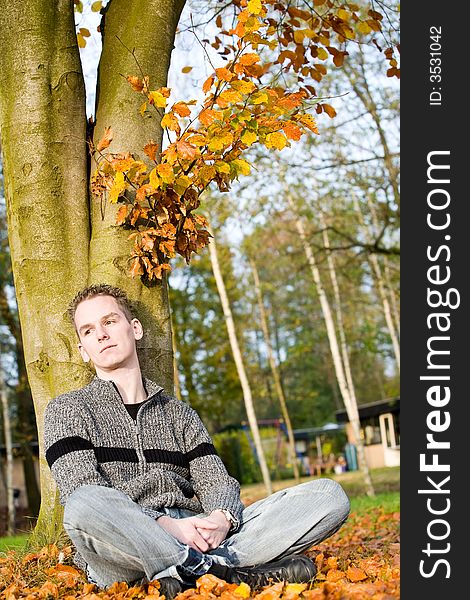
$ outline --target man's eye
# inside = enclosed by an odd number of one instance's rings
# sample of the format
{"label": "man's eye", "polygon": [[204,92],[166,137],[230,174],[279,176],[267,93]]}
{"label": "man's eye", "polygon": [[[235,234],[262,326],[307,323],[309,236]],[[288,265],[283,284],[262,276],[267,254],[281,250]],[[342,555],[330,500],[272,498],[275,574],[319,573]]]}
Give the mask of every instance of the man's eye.
{"label": "man's eye", "polygon": [[89,334],[90,334],[91,330],[89,329],[88,329],[84,331],[83,335],[85,336]]}
{"label": "man's eye", "polygon": [[114,323],[114,320],[110,319],[108,319],[105,323],[106,325]]}

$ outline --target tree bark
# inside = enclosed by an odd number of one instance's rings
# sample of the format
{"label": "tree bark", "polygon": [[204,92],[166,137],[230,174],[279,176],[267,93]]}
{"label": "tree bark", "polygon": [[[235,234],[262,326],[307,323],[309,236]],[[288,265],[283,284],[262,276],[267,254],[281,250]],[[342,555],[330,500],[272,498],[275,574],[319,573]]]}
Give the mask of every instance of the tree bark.
{"label": "tree bark", "polygon": [[287,429],[290,455],[290,459],[293,465],[294,477],[297,482],[300,480],[299,471],[296,454],[294,437],[291,422],[277,365],[274,356],[269,330],[265,307],[263,300],[258,270],[255,261],[251,258],[248,259],[251,267],[254,280],[256,294],[260,313],[261,325],[268,355],[269,362],[274,381],[276,392],[286,426]]}
{"label": "tree bark", "polygon": [[[128,293],[146,330],[139,352],[144,373],[172,391],[173,373],[170,319],[166,281],[150,288],[127,276],[127,258],[130,250],[125,232],[114,226],[114,207],[103,211],[96,201],[89,204],[88,190],[90,173],[87,163],[85,92],[75,30],[72,0],[31,0],[24,4],[0,0],[0,119],[10,250],[29,381],[34,399],[40,449],[41,493],[42,500],[37,529],[42,538],[53,542],[62,526],[62,513],[56,501],[56,489],[45,461],[43,442],[43,418],[46,405],[53,396],[86,385],[92,374],[82,361],[76,348],[76,335],[66,316],[66,308],[76,292],[88,284],[102,281],[123,287]],[[140,152],[147,139],[154,136],[161,140],[159,119],[154,117],[154,130],[150,131],[138,113],[139,98],[120,75],[136,74],[136,66],[130,52],[116,39],[118,35],[130,50],[135,47],[139,62],[156,87],[165,83],[178,18],[184,4],[183,0],[137,0],[131,6],[122,0],[111,0],[105,19],[105,38],[100,69],[97,117],[95,135],[100,137],[105,126],[112,126],[115,136],[110,151]]]}
{"label": "tree bark", "polygon": [[[151,90],[167,85],[167,77],[177,24],[185,0],[135,0],[130,11],[128,0],[111,0],[102,23],[103,48],[99,66],[94,143],[98,142],[107,126],[112,128],[113,140],[108,150],[113,153],[129,151],[138,159],[148,161],[142,149],[150,139],[162,144],[161,114],[151,111],[142,118],[139,108],[145,98],[134,91],[125,79],[127,75],[149,75]],[[174,373],[171,336],[171,320],[166,279],[150,286],[143,285],[140,279],[129,279],[129,257],[132,243],[128,240],[128,232],[115,225],[115,217],[118,206],[109,204],[102,206],[100,201],[91,198],[91,226],[89,283],[105,281],[125,289],[135,304],[138,316],[144,327],[144,338],[139,344],[139,357],[146,375],[173,393]]]}
{"label": "tree bark", "polygon": [[6,454],[6,480],[7,502],[8,517],[7,522],[7,535],[11,536],[14,535],[16,526],[16,511],[14,499],[13,474],[13,453],[11,425],[8,398],[2,373],[0,373],[0,391],[2,406]]}
{"label": "tree bark", "polygon": [[227,330],[232,351],[243,392],[244,400],[249,424],[258,458],[267,495],[272,494],[272,487],[269,473],[262,445],[254,406],[250,387],[246,373],[235,329],[233,318],[218,259],[215,239],[213,236],[209,245],[210,258],[213,271],[224,314]]}

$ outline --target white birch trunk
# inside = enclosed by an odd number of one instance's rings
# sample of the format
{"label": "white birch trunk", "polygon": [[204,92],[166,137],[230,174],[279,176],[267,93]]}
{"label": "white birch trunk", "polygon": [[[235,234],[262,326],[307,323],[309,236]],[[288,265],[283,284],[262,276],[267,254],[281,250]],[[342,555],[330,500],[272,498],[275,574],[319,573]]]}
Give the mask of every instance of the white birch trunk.
{"label": "white birch trunk", "polygon": [[268,355],[268,358],[274,381],[275,387],[282,413],[286,425],[288,437],[290,457],[293,466],[294,478],[298,483],[300,479],[298,464],[296,454],[294,437],[290,418],[281,382],[279,371],[275,359],[270,337],[267,317],[262,295],[261,286],[256,262],[251,258],[249,260],[253,275],[258,304],[260,313],[261,325]]}
{"label": "white birch trunk", "polygon": [[213,237],[209,244],[209,248],[211,264],[222,306],[231,348],[236,366],[242,389],[247,415],[257,454],[267,495],[272,494],[272,487],[268,468],[266,462],[261,440],[250,387],[244,366],[240,349],[238,342],[231,310],[220,268],[217,253],[215,238]]}
{"label": "white birch trunk", "polygon": [[0,390],[2,405],[6,454],[6,477],[7,499],[8,514],[7,529],[7,533],[10,537],[15,534],[16,511],[14,500],[13,471],[13,460],[12,443],[11,426],[7,393],[4,384],[3,376],[0,373]]}
{"label": "white birch trunk", "polygon": [[375,495],[368,467],[365,458],[364,446],[360,434],[360,422],[357,404],[351,396],[339,347],[331,308],[321,280],[320,272],[317,266],[313,252],[307,238],[303,223],[297,212],[294,201],[287,192],[287,199],[290,207],[294,215],[296,228],[299,234],[318,294],[325,323],[337,381],[344,403],[353,432],[355,444],[357,449],[359,466],[364,476],[364,480],[366,487],[366,493],[370,496]]}
{"label": "white birch trunk", "polygon": [[[379,261],[377,255],[372,253],[368,258],[370,264],[376,281],[378,293],[382,303],[385,320],[388,328],[391,340],[398,371],[400,373],[400,347],[396,329],[392,316],[389,300],[386,291]],[[354,198],[354,206],[359,218],[367,244],[371,242],[371,238],[370,233],[367,228],[357,198]]]}

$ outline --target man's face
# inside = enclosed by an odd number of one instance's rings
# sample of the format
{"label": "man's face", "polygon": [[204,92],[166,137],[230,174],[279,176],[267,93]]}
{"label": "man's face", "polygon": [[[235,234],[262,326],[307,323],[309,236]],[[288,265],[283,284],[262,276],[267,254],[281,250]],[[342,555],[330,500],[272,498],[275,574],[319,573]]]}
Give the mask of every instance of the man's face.
{"label": "man's face", "polygon": [[97,296],[90,299],[85,300],[78,305],[75,314],[75,325],[80,339],[79,348],[83,360],[87,362],[91,360],[96,369],[97,374],[110,372],[120,368],[132,368],[138,366],[135,340],[141,339],[143,334],[141,323],[136,318],[129,322],[116,300],[110,296]]}

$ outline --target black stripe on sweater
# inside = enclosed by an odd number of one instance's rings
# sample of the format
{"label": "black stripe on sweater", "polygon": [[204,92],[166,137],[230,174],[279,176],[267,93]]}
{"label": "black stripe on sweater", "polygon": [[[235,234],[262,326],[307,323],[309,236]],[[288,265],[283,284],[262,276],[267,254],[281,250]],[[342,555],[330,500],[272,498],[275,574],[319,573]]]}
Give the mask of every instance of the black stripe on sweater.
{"label": "black stripe on sweater", "polygon": [[46,459],[50,467],[61,457],[71,452],[83,450],[90,450],[94,448],[90,441],[78,436],[69,436],[71,437],[66,437],[59,440],[50,446],[46,452]]}
{"label": "black stripe on sweater", "polygon": [[201,443],[192,450],[186,453],[186,457],[189,463],[195,459],[205,456],[214,455],[218,455],[216,450],[213,444],[209,443]]}
{"label": "black stripe on sweater", "polygon": [[185,454],[179,451],[171,451],[163,449],[145,449],[144,454],[146,461],[150,463],[159,463],[170,464],[185,468],[189,468],[189,464]]}

